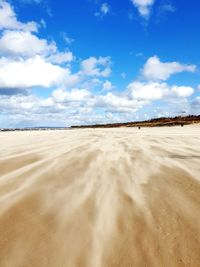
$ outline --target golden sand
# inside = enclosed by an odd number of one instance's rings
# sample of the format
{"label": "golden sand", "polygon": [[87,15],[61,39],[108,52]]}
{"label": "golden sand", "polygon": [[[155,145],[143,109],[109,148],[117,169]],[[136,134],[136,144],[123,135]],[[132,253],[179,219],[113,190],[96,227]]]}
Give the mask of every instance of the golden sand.
{"label": "golden sand", "polygon": [[144,129],[139,130],[134,128],[71,130],[62,131],[16,132],[0,133],[0,267],[158,267],[200,267],[200,126],[188,126],[184,127]]}

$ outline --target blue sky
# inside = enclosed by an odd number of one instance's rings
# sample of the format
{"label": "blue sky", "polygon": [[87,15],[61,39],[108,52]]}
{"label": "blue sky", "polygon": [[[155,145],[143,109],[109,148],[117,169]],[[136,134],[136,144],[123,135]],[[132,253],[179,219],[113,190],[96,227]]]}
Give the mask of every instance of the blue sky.
{"label": "blue sky", "polygon": [[141,120],[155,117],[179,115],[183,110],[188,114],[200,114],[200,57],[199,53],[200,41],[200,19],[199,15],[200,5],[196,0],[187,1],[167,0],[125,0],[121,1],[111,0],[64,0],[60,1],[46,0],[0,0],[0,127],[51,126],[67,126],[81,124],[104,123]]}

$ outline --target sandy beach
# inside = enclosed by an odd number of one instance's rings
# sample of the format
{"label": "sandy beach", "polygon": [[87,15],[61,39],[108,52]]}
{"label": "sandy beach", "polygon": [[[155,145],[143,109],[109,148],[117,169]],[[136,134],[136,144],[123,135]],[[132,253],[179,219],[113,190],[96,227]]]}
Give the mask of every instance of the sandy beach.
{"label": "sandy beach", "polygon": [[144,128],[92,129],[56,131],[4,132],[0,133],[0,267],[159,267],[200,267],[200,125],[182,127]]}

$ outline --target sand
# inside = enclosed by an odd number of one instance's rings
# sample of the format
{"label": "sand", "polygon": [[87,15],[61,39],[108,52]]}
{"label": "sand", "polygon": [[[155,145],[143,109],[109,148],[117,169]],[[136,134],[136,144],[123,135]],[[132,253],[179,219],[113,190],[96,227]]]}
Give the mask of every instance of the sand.
{"label": "sand", "polygon": [[69,130],[63,131],[19,132],[0,132],[0,267],[148,267],[173,267],[177,266],[194,267],[200,267],[200,126],[145,129],[138,130],[137,128]]}

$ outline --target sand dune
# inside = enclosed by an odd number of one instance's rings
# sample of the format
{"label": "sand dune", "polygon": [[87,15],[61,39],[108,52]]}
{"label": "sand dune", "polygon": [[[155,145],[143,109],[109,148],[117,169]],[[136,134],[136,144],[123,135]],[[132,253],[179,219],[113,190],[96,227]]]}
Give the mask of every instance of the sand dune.
{"label": "sand dune", "polygon": [[60,131],[22,132],[0,133],[0,263],[0,267],[143,267],[172,267],[176,266],[195,267],[200,267],[200,126],[189,126],[185,127],[142,129],[96,129]]}

